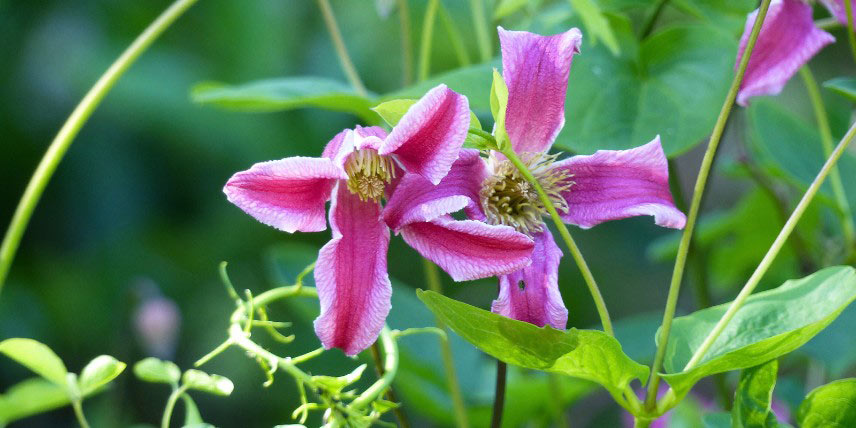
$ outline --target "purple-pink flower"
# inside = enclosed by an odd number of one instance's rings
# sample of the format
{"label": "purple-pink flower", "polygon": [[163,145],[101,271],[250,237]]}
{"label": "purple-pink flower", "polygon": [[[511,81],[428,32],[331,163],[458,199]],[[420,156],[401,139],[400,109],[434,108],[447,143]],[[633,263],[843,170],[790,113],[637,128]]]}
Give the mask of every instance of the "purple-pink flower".
{"label": "purple-pink flower", "polygon": [[[577,28],[551,37],[499,28],[504,74],[509,93],[506,114],[506,130],[513,147],[542,185],[565,222],[588,228],[605,221],[641,215],[653,215],[657,225],[682,229],[686,217],[675,207],[669,190],[667,162],[658,138],[643,146],[625,151],[599,151],[589,156],[576,156],[559,161],[547,153],[564,124],[564,104],[572,58],[578,51],[582,35]],[[535,243],[530,264],[501,275],[499,297],[493,302],[492,310],[505,316],[541,326],[550,325],[558,329],[565,329],[568,314],[558,289],[558,266],[562,253],[542,219],[547,212],[534,189],[511,163],[499,153],[491,153],[488,159],[481,158],[478,151],[464,149],[446,177],[436,186],[419,176],[410,174],[404,177],[383,212],[388,225],[424,256],[441,266],[457,280],[468,279],[469,263],[450,254],[451,243],[444,238],[475,229],[484,224],[509,226],[531,237]],[[437,212],[450,213],[463,208],[471,221],[453,221],[447,216],[435,217]]]}
{"label": "purple-pink flower", "polygon": [[[749,98],[760,95],[774,95],[779,93],[790,78],[817,53],[825,46],[835,41],[833,36],[815,26],[812,16],[812,7],[801,0],[774,0],[770,6],[753,50],[737,97],[737,103],[743,106],[747,105]],[[748,15],[741,41],[735,67],[739,66],[758,12],[756,9]],[[842,0],[829,0],[824,2],[838,19],[845,19]],[[841,16],[836,12],[840,6]]]}
{"label": "purple-pink flower", "polygon": [[[848,23],[845,4],[845,0],[821,0],[821,2],[840,23],[846,26]],[[856,4],[851,5],[856,9]],[[855,12],[851,9],[851,15]]]}
{"label": "purple-pink flower", "polygon": [[[359,127],[342,131],[329,142],[320,158],[295,157],[260,163],[231,177],[224,188],[227,199],[261,222],[286,232],[312,232],[325,230],[325,202],[332,199],[329,212],[332,239],[320,250],[314,273],[321,309],[315,324],[316,333],[326,348],[342,348],[348,356],[357,354],[375,341],[390,309],[391,287],[387,272],[387,252],[390,235],[387,224],[382,216],[382,198],[394,198],[406,177],[418,177],[431,187],[444,178],[458,157],[469,126],[470,114],[466,98],[441,85],[430,91],[410,109],[389,134],[379,127]],[[446,255],[460,261],[468,278],[479,278],[510,272],[528,264],[533,245],[532,240],[508,227],[480,225],[443,238],[449,247]],[[461,223],[445,217],[441,206],[430,212],[413,213],[410,217],[399,219],[398,225],[434,221],[453,230],[462,228]]]}

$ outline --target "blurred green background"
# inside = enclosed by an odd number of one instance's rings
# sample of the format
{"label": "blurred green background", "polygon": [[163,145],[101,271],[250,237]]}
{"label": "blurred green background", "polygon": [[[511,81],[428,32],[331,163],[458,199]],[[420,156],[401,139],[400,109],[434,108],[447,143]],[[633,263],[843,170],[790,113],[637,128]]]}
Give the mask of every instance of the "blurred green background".
{"label": "blurred green background", "polygon": [[[283,76],[319,76],[345,81],[316,3],[296,0],[202,0],[165,33],[122,78],[83,129],[47,189],[27,231],[0,300],[0,337],[30,337],[50,345],[74,372],[97,354],[110,354],[130,364],[156,352],[186,368],[227,337],[225,330],[233,306],[217,277],[218,262],[227,260],[235,286],[258,292],[291,281],[329,238],[329,232],[288,235],[259,224],[226,201],[221,190],[228,176],[257,162],[297,155],[316,156],[335,133],[360,121],[352,115],[312,109],[267,113],[232,112],[193,103],[188,94],[195,83],[210,80],[233,83]],[[84,93],[132,39],[170,2],[159,0],[80,0],[26,2],[0,1],[0,150],[0,225],[5,228],[30,175],[59,127]],[[749,178],[746,159],[774,182],[774,193],[790,205],[822,161],[815,146],[804,147],[816,134],[801,82],[794,78],[782,96],[734,112],[707,196],[699,243],[703,259],[691,264],[679,311],[689,313],[699,302],[693,286],[708,282],[714,303],[729,300],[754,267],[782,223],[774,201]],[[642,362],[652,358],[654,334],[664,302],[677,233],[655,226],[648,217],[610,223],[575,234],[601,287],[627,352]],[[262,371],[239,351],[230,350],[204,367],[236,382],[231,398],[196,396],[204,420],[218,426],[270,426],[287,423],[298,399],[293,381],[282,375],[267,389]],[[537,373],[511,372],[506,426],[548,426],[560,410],[577,426],[613,426],[621,423],[620,412],[605,393],[580,382],[559,380],[557,385]],[[332,1],[348,50],[365,84],[375,94],[391,93],[403,87],[398,12],[383,17],[373,1]],[[415,426],[447,425],[452,420],[436,341],[432,336],[403,339],[403,365],[396,387]],[[798,400],[806,386],[853,371],[856,347],[843,339],[856,318],[852,310],[802,352],[788,358],[778,394]],[[678,1],[666,7],[656,29],[685,24],[715,29],[721,48],[705,55],[728,80],[745,14],[755,6],[752,1]],[[166,386],[141,383],[128,371],[107,391],[84,403],[93,427],[158,423],[168,392]],[[804,262],[817,267],[832,263],[840,249],[828,200],[821,199],[800,228],[813,259],[800,261],[794,251],[786,249],[762,286],[769,287],[798,276]],[[389,254],[389,270],[396,288],[390,326],[400,328],[434,325],[432,315],[415,299],[414,288],[425,288],[418,254],[394,237]],[[485,426],[493,393],[493,361],[456,337],[454,351],[474,426]],[[490,22],[510,28],[554,33],[582,23],[567,1],[541,1]],[[141,306],[160,295],[174,302],[180,313],[176,345],[157,350],[144,342],[134,320]],[[570,314],[569,327],[595,327],[598,319],[574,264],[564,258],[559,283]],[[297,342],[287,346],[272,345],[280,355],[297,355],[319,346],[310,326],[317,302],[303,301],[277,307],[271,318],[296,322]],[[586,114],[588,97],[570,109],[563,151],[597,139],[600,122],[623,120],[624,112],[597,117],[581,125],[571,114]],[[606,0],[598,2],[615,29],[626,25],[631,38],[652,6],[649,2]],[[446,295],[486,308],[497,292],[494,279],[456,284],[444,277]],[[820,80],[853,72],[845,42],[826,48],[812,64]],[[473,63],[478,58],[469,2],[445,0],[444,5],[460,33]],[[574,77],[598,70],[586,58],[612,58],[602,43],[593,46],[588,38],[572,69],[570,94],[598,92],[599,86],[574,86]],[[691,188],[699,161],[704,134],[683,145],[674,165],[685,190]],[[437,24],[430,69],[435,76],[459,66],[453,48]],[[343,375],[356,365],[335,350],[307,366],[315,373]],[[841,136],[850,118],[850,103],[824,90],[836,137]],[[70,407],[18,422],[12,426],[75,426]],[[702,109],[712,125],[728,81],[711,88],[704,80],[689,91],[712,100],[714,110]],[[0,359],[0,390],[26,377],[26,370]],[[426,1],[410,1],[411,35],[416,53]],[[659,121],[690,122],[665,108],[646,112]],[[856,199],[856,174],[844,175],[851,201]],[[701,402],[713,401],[713,386],[700,386]],[[619,33],[623,59],[636,54]],[[481,73],[475,91],[489,85],[490,73]],[[646,143],[653,136],[620,143],[627,147]],[[603,103],[621,106],[624,99],[608,97]],[[559,396],[563,410],[556,409],[550,396]],[[678,106],[686,111],[699,108],[691,102]],[[794,154],[791,159],[776,157],[780,150]],[[495,33],[491,31],[494,54],[499,54]],[[476,109],[485,124],[490,112]],[[484,3],[490,16],[497,4]]]}

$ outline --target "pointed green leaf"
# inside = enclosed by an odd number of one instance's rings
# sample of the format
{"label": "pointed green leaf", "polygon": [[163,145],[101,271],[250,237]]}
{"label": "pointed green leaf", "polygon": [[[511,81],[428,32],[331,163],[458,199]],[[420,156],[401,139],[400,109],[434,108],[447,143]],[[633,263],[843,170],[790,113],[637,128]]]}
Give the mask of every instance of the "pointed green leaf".
{"label": "pointed green leaf", "polygon": [[67,369],[62,361],[50,348],[43,344],[32,339],[22,338],[11,338],[0,342],[0,353],[4,354],[15,361],[31,370],[35,373],[56,384],[62,386],[66,385]]}
{"label": "pointed green leaf", "polygon": [[354,114],[371,122],[377,118],[370,108],[374,103],[372,99],[359,94],[347,85],[338,81],[319,77],[305,76],[259,80],[237,85],[231,85],[215,82],[203,82],[194,86],[191,91],[191,99],[197,103],[216,106],[232,110],[258,112],[272,112],[311,107]]}
{"label": "pointed green leaf", "polygon": [[79,387],[83,395],[87,395],[98,389],[111,381],[124,371],[126,364],[115,359],[114,357],[106,355],[101,355],[94,359],[82,370],[79,381]]}
{"label": "pointed green leaf", "polygon": [[494,135],[500,148],[508,142],[508,138],[505,126],[505,121],[508,99],[508,88],[501,74],[495,68],[493,71],[493,81],[491,89],[490,100],[491,111],[495,122]]}
{"label": "pointed green leaf", "polygon": [[735,396],[732,410],[733,428],[776,428],[778,424],[776,418],[771,409],[772,398],[778,372],[778,360],[772,360],[764,364],[742,370]]}
{"label": "pointed green leaf", "polygon": [[340,393],[343,389],[359,380],[363,372],[367,366],[366,364],[362,364],[347,375],[338,377],[318,375],[320,376],[312,376],[312,380],[331,393],[336,394]]}
{"label": "pointed green leaf", "polygon": [[0,395],[0,426],[17,420],[68,405],[70,400],[64,387],[43,378],[34,377],[23,381],[9,388],[4,394]]}
{"label": "pointed green leaf", "polygon": [[[389,125],[394,127],[406,113],[412,105],[419,101],[416,99],[396,99],[392,100],[386,101],[372,108],[372,110],[379,114],[384,121]],[[470,128],[482,129],[479,121],[475,114],[471,111],[470,114]]]}
{"label": "pointed green leaf", "polygon": [[560,373],[573,377],[585,379],[601,384],[615,396],[619,396],[632,380],[638,379],[643,383],[647,380],[648,368],[633,361],[622,352],[621,346],[615,339],[600,331],[575,329],[561,331],[548,327],[540,328],[531,324],[514,320],[477,308],[430,291],[417,291],[418,296],[439,319],[459,335],[483,351],[504,362],[531,369]]}
{"label": "pointed green leaf", "polygon": [[823,83],[824,87],[852,101],[856,101],[856,78],[850,77],[839,77],[827,81]]}
{"label": "pointed green leaf", "polygon": [[856,426],[856,377],[834,381],[817,388],[810,392],[800,406],[797,413],[797,422],[801,428],[851,428]]}
{"label": "pointed green leaf", "polygon": [[667,373],[662,376],[674,389],[678,398],[682,398],[697,381],[713,374],[752,367],[788,353],[805,343],[833,321],[856,297],[856,271],[850,266],[839,266],[824,269],[802,279],[788,281],[777,288],[750,296],[706,354],[699,364],[687,371],[680,371],[728,308],[729,303],[702,310],[674,320],[665,358],[665,368]]}
{"label": "pointed green leaf", "polygon": [[232,382],[228,378],[218,375],[210,375],[199,370],[192,369],[185,371],[182,380],[182,384],[190,389],[206,392],[217,395],[226,396],[230,395],[234,387]]}
{"label": "pointed green leaf", "polygon": [[181,376],[181,371],[175,364],[169,361],[164,361],[153,357],[148,357],[136,363],[133,368],[134,374],[140,379],[148,382],[176,384]]}
{"label": "pointed green leaf", "polygon": [[580,16],[586,29],[586,33],[591,39],[593,43],[597,43],[597,40],[602,40],[613,55],[618,55],[621,51],[616,37],[612,30],[608,21],[604,16],[597,4],[592,0],[570,0],[572,7]]}

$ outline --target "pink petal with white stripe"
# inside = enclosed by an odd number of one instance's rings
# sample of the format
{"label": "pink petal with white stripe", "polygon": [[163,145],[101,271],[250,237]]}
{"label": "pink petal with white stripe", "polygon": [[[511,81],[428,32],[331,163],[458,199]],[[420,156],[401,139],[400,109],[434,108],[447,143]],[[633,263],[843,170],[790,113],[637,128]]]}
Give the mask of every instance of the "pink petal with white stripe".
{"label": "pink petal with white stripe", "polygon": [[389,231],[380,217],[380,206],[374,202],[364,202],[348,191],[343,182],[339,182],[330,211],[330,222],[334,237],[319,252],[314,274],[320,302],[321,312],[314,324],[316,333],[326,349],[340,348],[348,355],[355,355],[370,346],[376,340],[390,309],[391,286],[387,272],[387,253],[389,241]]}
{"label": "pink petal with white stripe", "polygon": [[533,153],[545,151],[549,149],[565,122],[564,109],[569,73],[573,55],[579,52],[582,35],[578,29],[574,28],[566,32],[550,36],[545,36],[523,31],[508,31],[500,27],[498,28],[503,64],[503,77],[508,87],[509,95],[506,113],[506,129],[516,153]]}
{"label": "pink petal with white stripe", "polygon": [[[833,36],[815,26],[812,17],[812,7],[801,0],[783,0],[771,3],[750,58],[737,98],[737,103],[743,106],[747,105],[749,99],[753,96],[778,94],[790,78],[818,52],[825,46],[835,40]],[[748,15],[740,45],[735,68],[738,68],[750,35],[758,9]]]}
{"label": "pink petal with white stripe", "polygon": [[419,174],[436,185],[446,175],[457,158],[466,137],[470,121],[470,115],[467,98],[449,89],[441,84],[431,90],[409,109],[389,135],[378,153],[384,155],[394,154],[408,172]]}
{"label": "pink petal with white stripe", "polygon": [[531,258],[533,262],[527,267],[499,278],[500,289],[498,298],[493,302],[491,310],[506,317],[534,324],[540,327],[548,325],[561,330],[566,328],[568,313],[558,287],[558,268],[562,253],[549,231],[545,230],[534,237],[535,245]]}
{"label": "pink petal with white stripe", "polygon": [[423,256],[434,262],[450,275],[456,281],[464,281],[495,276],[515,271],[529,264],[529,260],[534,244],[530,238],[507,226],[495,226],[472,220],[457,221],[448,216],[443,216],[428,222],[419,222],[408,224],[401,229],[402,238]]}
{"label": "pink petal with white stripe", "polygon": [[249,170],[236,173],[228,181],[223,190],[228,200],[259,221],[263,223],[289,233],[297,231],[306,232],[323,231],[326,227],[325,214],[325,202],[329,200],[332,189],[338,179],[346,178],[344,171],[334,165],[331,160],[324,158],[293,157],[285,159],[254,164]]}
{"label": "pink petal with white stripe", "polygon": [[448,174],[436,186],[418,174],[407,174],[403,177],[385,206],[383,215],[388,226],[397,232],[403,225],[417,221],[429,221],[441,215],[452,213],[466,207],[469,218],[484,219],[479,200],[479,193],[482,183],[488,174],[486,166],[477,150],[464,149]]}
{"label": "pink petal with white stripe", "polygon": [[585,228],[589,228],[606,221],[642,215],[653,215],[656,224],[665,227],[680,229],[684,227],[687,217],[675,207],[669,188],[667,161],[658,137],[643,146],[628,150],[602,150],[588,156],[575,156],[554,164],[552,168],[562,168],[574,176],[570,179],[575,183],[569,189],[561,194],[569,204],[569,212],[561,215],[566,222]]}

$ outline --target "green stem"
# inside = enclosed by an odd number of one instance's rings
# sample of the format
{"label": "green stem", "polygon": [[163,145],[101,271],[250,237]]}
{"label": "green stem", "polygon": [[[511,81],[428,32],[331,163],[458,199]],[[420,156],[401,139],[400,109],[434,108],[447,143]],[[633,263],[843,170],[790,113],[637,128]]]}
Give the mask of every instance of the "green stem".
{"label": "green stem", "polygon": [[484,0],[470,0],[470,5],[473,22],[473,27],[476,33],[476,39],[481,61],[485,62],[489,61],[492,57],[491,37],[488,28],[486,15],[484,5]]}
{"label": "green stem", "polygon": [[404,86],[408,86],[412,83],[413,65],[413,55],[411,47],[411,22],[410,18],[408,0],[398,0],[399,18],[400,23],[401,43],[402,63],[403,77],[402,81]]}
{"label": "green stem", "polygon": [[354,66],[348,53],[338,26],[335,16],[328,0],[317,0],[320,9],[321,9],[325,24],[330,35],[344,73],[353,87],[360,95],[365,96],[369,95]]}
{"label": "green stem", "polygon": [[507,372],[507,366],[504,362],[497,360],[497,364],[495,390],[495,394],[490,428],[501,428],[505,397]]}
{"label": "green stem", "polygon": [[417,82],[424,81],[428,76],[430,69],[430,61],[431,49],[433,38],[434,25],[440,1],[438,0],[429,0],[423,20],[423,24],[420,45],[419,69],[417,75]]}
{"label": "green stem", "polygon": [[180,16],[198,0],[177,0],[150,24],[117,59],[98,80],[75,108],[51,143],[29,182],[12,218],[0,248],[0,291],[1,291],[24,232],[35,208],[44,190],[61,160],[82,127],[105,96],[134,61]]}
{"label": "green stem", "polygon": [[471,62],[469,55],[463,42],[463,38],[444,4],[440,1],[440,8],[439,12],[441,21],[451,42],[458,60],[461,66],[468,66]]}
{"label": "green stem", "polygon": [[850,129],[834,150],[790,216],[768,251],[738,295],[721,318],[696,351],[684,369],[686,371],[696,366],[701,360],[737,312],[741,308],[770,266],[821,186],[823,182],[856,134],[856,122]]}
{"label": "green stem", "polygon": [[170,424],[171,417],[176,403],[180,396],[187,390],[187,386],[183,386],[174,389],[168,399],[166,404],[161,423],[161,428],[169,428]]}
{"label": "green stem", "polygon": [[360,409],[364,408],[383,394],[391,386],[398,369],[399,360],[398,347],[388,327],[384,326],[378,339],[381,343],[385,356],[383,368],[384,374],[373,384],[348,405],[349,408],[355,408]]}
{"label": "green stem", "polygon": [[[376,374],[379,378],[383,376],[385,372],[383,366],[383,360],[382,360],[380,347],[377,341],[369,348],[374,362]],[[397,407],[392,410],[401,428],[410,428],[409,420],[401,407]],[[392,387],[390,386],[386,392],[386,399],[394,403],[400,403]]]}
{"label": "green stem", "polygon": [[845,12],[847,16],[847,32],[849,43],[854,60],[856,62],[856,33],[854,33],[853,8],[851,0],[844,0]]}
{"label": "green stem", "polygon": [[672,322],[675,312],[687,257],[699,212],[706,184],[722,135],[748,64],[749,60],[771,0],[763,0],[760,7],[744,52],[726,98],[716,122],[696,180],[685,229],[682,235],[670,284],[662,325],[659,333],[657,350],[652,368],[645,402],[646,408],[651,409],[656,405],[659,382],[659,372],[662,366],[669,337]]}
{"label": "green stem", "polygon": [[[468,428],[469,424],[466,407],[463,398],[456,372],[453,355],[448,339],[447,328],[438,318],[436,322],[438,326],[445,334],[441,341],[441,352],[446,378],[451,396],[457,424],[458,428]],[[436,265],[427,259],[423,259],[426,281],[430,290],[441,295],[443,291],[438,269]]]}
{"label": "green stem", "polygon": [[83,412],[81,399],[77,399],[72,402],[72,406],[74,411],[75,416],[81,428],[91,428],[87,421]]}
{"label": "green stem", "polygon": [[[818,125],[825,157],[829,157],[833,149],[834,141],[826,110],[816,80],[807,65],[799,70],[809,95]],[[847,250],[853,251],[856,240],[856,235],[851,208],[847,199],[838,167],[834,167],[830,174],[830,182],[838,208]]]}
{"label": "green stem", "polygon": [[605,332],[611,336],[614,336],[613,328],[607,308],[601,293],[588,266],[579,249],[544,189],[509,145],[507,145],[507,148],[501,151],[515,166],[521,173],[526,180],[535,188],[542,203],[547,210],[556,227],[564,241],[577,265],[592,296],[598,313]]}

